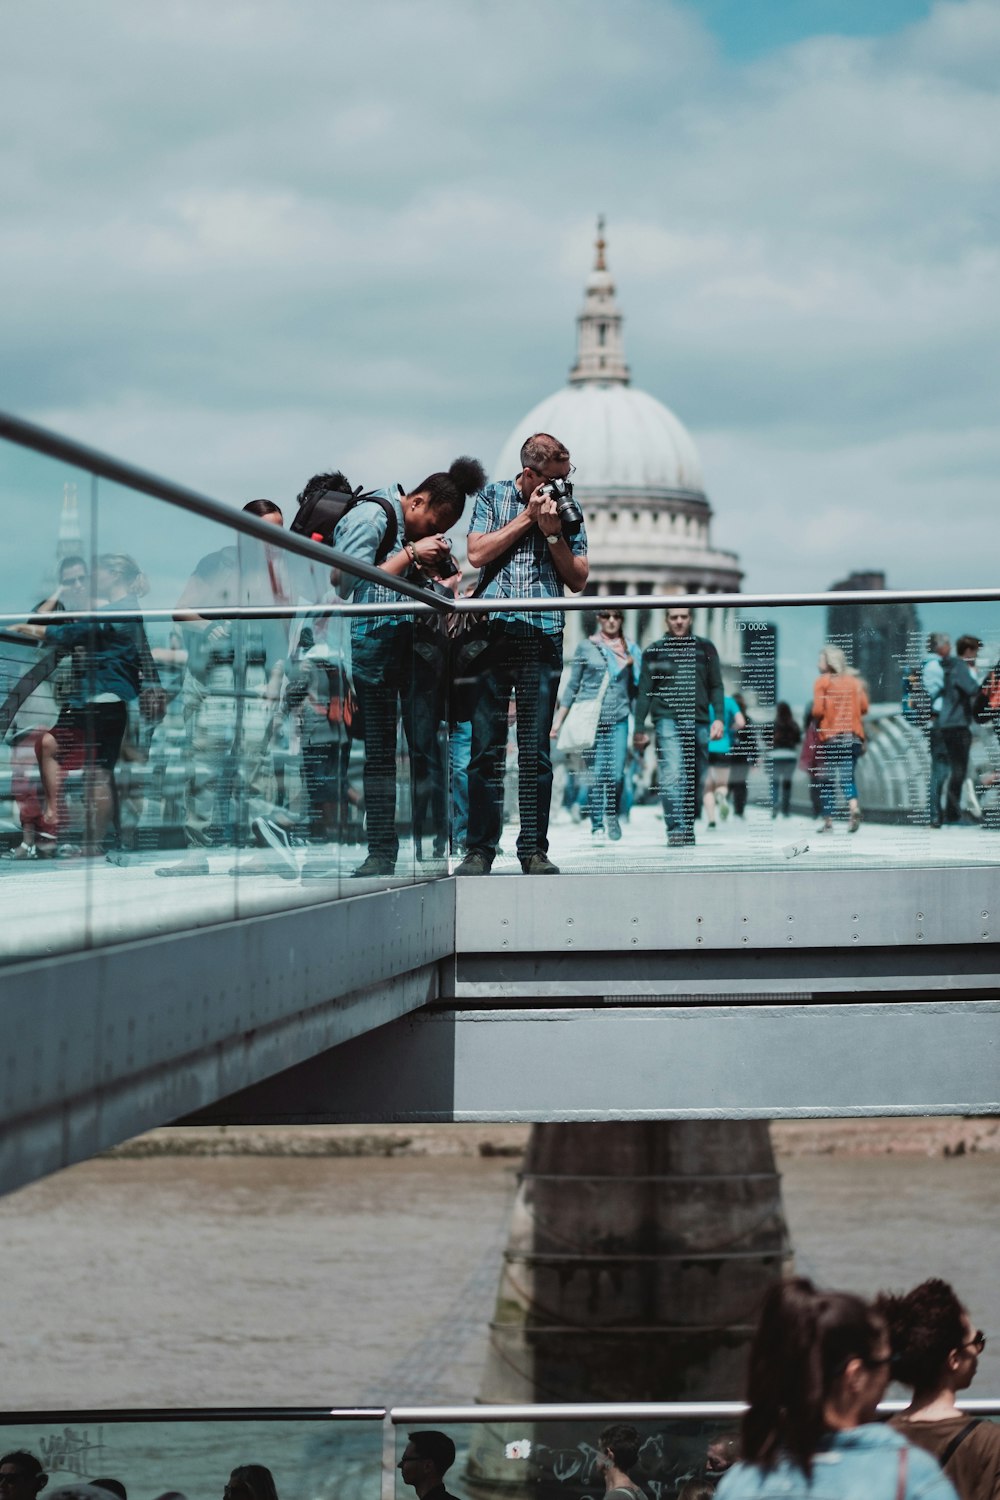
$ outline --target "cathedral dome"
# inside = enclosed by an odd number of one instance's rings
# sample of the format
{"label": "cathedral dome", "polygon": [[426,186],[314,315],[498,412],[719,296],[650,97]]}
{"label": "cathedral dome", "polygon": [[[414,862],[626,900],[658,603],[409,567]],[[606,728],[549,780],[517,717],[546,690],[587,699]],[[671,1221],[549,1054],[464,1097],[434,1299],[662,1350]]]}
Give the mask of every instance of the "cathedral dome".
{"label": "cathedral dome", "polygon": [[622,383],[586,382],[569,385],[536,405],[513,430],[500,453],[495,472],[497,478],[511,478],[520,471],[519,451],[524,440],[536,431],[550,432],[567,446],[577,470],[574,483],[583,495],[592,490],[608,496],[636,490],[651,498],[704,498],[701,469],[695,443],[681,421],[662,403],[647,393]]}

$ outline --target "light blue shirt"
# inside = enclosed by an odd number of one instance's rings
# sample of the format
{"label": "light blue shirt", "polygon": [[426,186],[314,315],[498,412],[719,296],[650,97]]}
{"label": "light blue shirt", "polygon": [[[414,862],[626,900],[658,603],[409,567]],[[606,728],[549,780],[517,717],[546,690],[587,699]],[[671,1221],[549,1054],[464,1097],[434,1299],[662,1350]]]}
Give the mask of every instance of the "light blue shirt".
{"label": "light blue shirt", "polygon": [[810,1480],[797,1465],[783,1459],[770,1471],[749,1463],[738,1463],[723,1475],[716,1492],[717,1500],[896,1500],[900,1467],[900,1451],[908,1449],[904,1500],[957,1500],[955,1490],[930,1453],[909,1444],[903,1436],[883,1423],[869,1423],[844,1432],[833,1433],[814,1458]]}
{"label": "light blue shirt", "polygon": [[[374,566],[377,550],[388,529],[388,519],[381,505],[373,502],[363,502],[352,507],[336,526],[333,537],[333,548]],[[404,597],[394,589],[388,578],[385,585],[372,582],[343,570],[338,588],[341,597],[368,604],[400,603]],[[351,617],[351,638],[385,631],[413,621],[413,615],[388,614]],[[391,485],[371,492],[391,502],[397,519],[397,539],[390,557],[402,550],[404,539],[404,519],[400,499],[401,491],[399,485]]]}

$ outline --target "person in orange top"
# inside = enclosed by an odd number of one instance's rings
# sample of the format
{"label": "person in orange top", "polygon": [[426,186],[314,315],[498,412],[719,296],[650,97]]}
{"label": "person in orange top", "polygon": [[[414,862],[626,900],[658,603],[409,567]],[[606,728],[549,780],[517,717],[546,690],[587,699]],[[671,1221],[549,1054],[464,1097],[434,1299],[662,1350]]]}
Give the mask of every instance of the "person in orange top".
{"label": "person in orange top", "polygon": [[819,735],[821,804],[824,820],[818,832],[832,832],[837,783],[847,803],[849,815],[848,832],[856,832],[862,820],[855,779],[855,768],[865,744],[863,718],[870,706],[862,679],[848,666],[844,652],[839,647],[827,646],[819,654],[819,675],[814,684],[812,714]]}

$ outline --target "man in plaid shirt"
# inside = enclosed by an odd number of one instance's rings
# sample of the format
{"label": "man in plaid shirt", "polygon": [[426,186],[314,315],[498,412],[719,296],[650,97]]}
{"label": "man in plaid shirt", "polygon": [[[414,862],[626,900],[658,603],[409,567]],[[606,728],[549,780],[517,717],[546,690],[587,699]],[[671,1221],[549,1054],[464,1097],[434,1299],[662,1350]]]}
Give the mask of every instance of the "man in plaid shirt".
{"label": "man in plaid shirt", "polygon": [[[501,837],[509,704],[513,693],[516,704],[520,823],[516,852],[526,874],[558,874],[558,867],[548,858],[548,828],[552,782],[550,735],[562,665],[563,612],[556,609],[490,615],[488,644],[476,662],[469,785],[468,851],[456,874],[488,875]],[[555,498],[541,492],[550,480],[569,477],[574,470],[566,447],[550,434],[536,433],[525,442],[520,453],[522,468],[516,479],[490,484],[476,496],[470,522],[468,559],[481,570],[502,563],[482,592],[485,599],[560,598],[566,586],[574,593],[584,589],[588,576],[586,531],[582,526],[573,536],[564,533]]]}

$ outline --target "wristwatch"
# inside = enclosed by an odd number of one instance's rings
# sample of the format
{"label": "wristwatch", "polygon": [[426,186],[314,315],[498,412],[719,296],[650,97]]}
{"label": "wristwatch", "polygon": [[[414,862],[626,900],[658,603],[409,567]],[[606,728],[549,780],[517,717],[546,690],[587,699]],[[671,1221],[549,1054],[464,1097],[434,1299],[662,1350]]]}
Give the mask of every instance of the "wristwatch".
{"label": "wristwatch", "polygon": [[559,533],[546,535],[546,542],[550,547],[556,545],[562,538],[562,534],[560,531]]}

